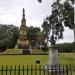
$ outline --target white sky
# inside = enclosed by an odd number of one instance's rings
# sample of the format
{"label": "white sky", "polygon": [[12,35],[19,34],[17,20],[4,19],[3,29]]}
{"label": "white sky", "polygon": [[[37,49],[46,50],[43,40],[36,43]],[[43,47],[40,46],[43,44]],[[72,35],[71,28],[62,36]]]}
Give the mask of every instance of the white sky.
{"label": "white sky", "polygon": [[[41,23],[42,24],[45,17],[49,15],[50,15],[51,11],[51,6],[54,0],[44,0],[42,1],[44,2],[40,3],[36,0],[0,0],[0,24],[13,24],[17,26],[20,26],[21,24],[22,13],[22,9],[25,8],[26,21],[27,23],[26,22],[27,26],[34,26],[41,27]],[[74,38],[73,37],[73,31],[68,29],[69,28],[66,28],[64,34],[64,39],[59,41],[62,42],[73,42]]]}

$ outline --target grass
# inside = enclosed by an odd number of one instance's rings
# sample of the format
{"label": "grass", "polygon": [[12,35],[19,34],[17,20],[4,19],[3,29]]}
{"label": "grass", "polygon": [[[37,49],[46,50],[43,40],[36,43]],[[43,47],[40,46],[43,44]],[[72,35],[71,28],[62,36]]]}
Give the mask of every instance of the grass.
{"label": "grass", "polygon": [[21,49],[8,49],[1,54],[21,54]]}
{"label": "grass", "polygon": [[75,66],[75,53],[60,53],[59,55],[61,65],[62,64],[74,64]]}
{"label": "grass", "polygon": [[[48,55],[1,55],[0,58],[0,66],[5,65],[24,65],[22,64],[27,65],[35,65],[36,63],[36,59],[40,59],[41,64],[40,62],[41,66],[43,64],[47,64],[48,62]],[[59,58],[60,62],[59,60],[60,64],[69,64],[67,65],[74,64],[75,66],[75,54],[73,53],[61,53],[59,54]]]}
{"label": "grass", "polygon": [[[3,55],[5,56],[0,56],[0,65],[14,65],[23,64],[28,65],[26,64],[30,65],[35,64],[35,60],[38,59],[42,60],[41,61],[41,64],[47,64],[48,62],[48,55],[16,55],[18,56],[14,55],[15,56],[11,55]],[[60,62],[59,60],[60,64],[75,64],[74,60],[75,62],[75,53],[59,53],[59,58]],[[8,49],[4,52],[2,53],[4,54],[21,54],[21,49]],[[45,54],[43,53],[48,54],[48,52],[45,52],[41,50],[35,49],[33,49],[32,52],[32,54],[43,54],[41,53]],[[15,61],[14,62],[14,60],[15,60]],[[18,64],[18,62],[19,62],[19,63]]]}
{"label": "grass", "polygon": [[42,50],[38,49],[33,49],[32,52],[32,54],[47,54],[49,53]]}
{"label": "grass", "polygon": [[42,64],[46,64],[48,60],[48,56],[46,55],[13,55],[15,56],[11,55],[3,55],[5,56],[0,56],[0,65],[24,65],[22,64],[27,65],[35,65],[36,64],[35,61],[36,59],[40,59],[41,63]]}
{"label": "grass", "polygon": [[[19,49],[7,49],[6,51],[1,54],[21,54],[21,51],[23,50]],[[37,49],[32,49],[32,54],[48,54],[48,52],[44,52],[43,50]]]}

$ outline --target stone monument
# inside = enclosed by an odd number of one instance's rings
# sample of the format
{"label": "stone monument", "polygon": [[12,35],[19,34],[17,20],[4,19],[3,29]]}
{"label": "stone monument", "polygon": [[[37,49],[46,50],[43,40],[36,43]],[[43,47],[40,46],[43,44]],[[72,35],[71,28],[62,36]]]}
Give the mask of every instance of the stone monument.
{"label": "stone monument", "polygon": [[[56,70],[59,71],[59,61],[58,50],[58,46],[55,45],[56,40],[55,39],[53,35],[52,35],[50,39],[51,40],[47,40],[52,44],[50,45],[48,45],[48,50],[49,50],[48,54],[49,52],[48,56],[49,54],[48,60],[48,64],[44,65],[44,67],[47,71],[48,69],[50,73],[52,71],[55,72]],[[55,66],[56,66],[56,67],[55,68]]]}
{"label": "stone monument", "polygon": [[51,44],[49,47],[49,57],[48,64],[51,65],[58,65],[59,63],[59,61],[58,50],[58,46],[55,45],[55,43],[54,36],[52,35],[50,40]]}
{"label": "stone monument", "polygon": [[22,49],[22,54],[30,54],[31,53],[30,48],[29,41],[27,35],[27,29],[25,16],[25,11],[23,7],[23,13],[21,22],[20,31],[19,37],[17,41],[16,48]]}
{"label": "stone monument", "polygon": [[59,47],[55,45],[56,41],[56,37],[55,39],[54,35],[52,35],[49,41],[51,44],[48,48],[49,50],[49,54],[48,65],[50,66],[46,66],[46,70],[47,69],[49,68],[50,70],[48,71],[52,72],[51,71],[55,72],[58,71],[56,72],[63,71],[63,65],[60,65],[59,60],[58,49]]}
{"label": "stone monument", "polygon": [[51,65],[58,65],[59,63],[58,51],[58,47],[56,46],[50,46],[49,49],[49,55],[48,64]]}

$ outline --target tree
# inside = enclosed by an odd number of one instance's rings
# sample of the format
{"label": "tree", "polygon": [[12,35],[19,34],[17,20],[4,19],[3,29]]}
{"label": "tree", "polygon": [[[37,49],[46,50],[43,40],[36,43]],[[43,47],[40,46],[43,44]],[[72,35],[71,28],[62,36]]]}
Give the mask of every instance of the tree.
{"label": "tree", "polygon": [[63,43],[61,44],[57,44],[58,47],[59,45],[59,52],[74,52],[75,50],[75,43]]}
{"label": "tree", "polygon": [[12,33],[13,40],[14,42],[13,43],[15,48],[15,46],[16,42],[17,44],[17,40],[19,37],[19,28],[15,26],[13,26]]}
{"label": "tree", "polygon": [[[59,38],[63,38],[63,31],[64,31],[64,28],[62,24],[62,22],[64,22],[64,26],[66,26],[69,27],[69,28],[74,30],[74,42],[75,42],[75,24],[74,24],[74,7],[71,5],[74,4],[74,0],[70,0],[71,2],[69,2],[69,0],[67,0],[64,2],[64,4],[62,4],[60,3],[60,0],[56,0],[56,2],[53,3],[53,5],[52,5],[52,15],[49,16],[49,17],[46,18],[46,20],[43,22],[43,26],[42,26],[45,31],[47,29],[47,32],[50,30],[51,31],[52,30],[52,33],[54,33],[52,34],[52,38],[54,39],[55,42],[55,38],[57,39],[58,38],[59,39]],[[55,34],[55,37],[54,37]],[[71,3],[72,2],[72,4]],[[53,24],[53,23],[55,23]],[[46,27],[47,27],[47,28]],[[49,27],[49,28],[48,27]],[[45,29],[44,29],[45,28]],[[48,29],[47,28],[48,28]],[[51,34],[51,33],[50,33]]]}
{"label": "tree", "polygon": [[46,38],[48,42],[48,34],[50,26],[48,19],[47,21],[48,16],[44,21],[42,25],[43,30],[42,31],[44,35],[44,41]]}
{"label": "tree", "polygon": [[[43,0],[39,0],[37,1],[41,3],[42,1]],[[73,5],[74,4],[74,0],[69,0],[72,1]]]}
{"label": "tree", "polygon": [[29,40],[32,47],[35,47],[37,42],[36,37],[37,39],[37,33],[40,32],[40,28],[36,27],[31,27],[33,26],[29,27],[28,26],[27,35]]}
{"label": "tree", "polygon": [[4,48],[2,49],[7,48],[14,48],[14,47],[16,43],[17,38],[19,33],[19,31],[18,27],[17,27],[13,25],[4,25],[0,24],[0,47],[1,49]]}
{"label": "tree", "polygon": [[41,3],[42,1],[43,0],[39,0],[37,1]]}
{"label": "tree", "polygon": [[43,32],[38,32],[37,35],[37,39],[36,37],[38,47],[41,49],[42,46],[44,46],[45,40]]}
{"label": "tree", "polygon": [[74,0],[69,0],[73,3],[71,4],[74,4]]}
{"label": "tree", "polygon": [[[47,29],[49,33],[48,34],[51,35],[49,36],[50,38],[49,39],[50,42],[51,42],[52,45],[55,44],[57,39],[60,39],[63,38],[63,31],[64,31],[63,25],[62,25],[62,19],[63,19],[62,11],[63,11],[63,7],[59,0],[58,0],[52,4],[52,14],[49,17],[46,18],[46,20],[43,22],[43,26],[47,26],[48,29]],[[44,23],[46,23],[44,24]],[[45,28],[46,28],[46,27]],[[51,37],[50,36],[51,36]]]}
{"label": "tree", "polygon": [[[69,1],[65,1],[64,6],[63,14],[64,18],[64,25],[70,28],[70,29],[74,30],[74,43],[75,41],[75,30],[74,17],[74,8],[70,3]],[[72,2],[73,4],[73,0],[71,0]]]}

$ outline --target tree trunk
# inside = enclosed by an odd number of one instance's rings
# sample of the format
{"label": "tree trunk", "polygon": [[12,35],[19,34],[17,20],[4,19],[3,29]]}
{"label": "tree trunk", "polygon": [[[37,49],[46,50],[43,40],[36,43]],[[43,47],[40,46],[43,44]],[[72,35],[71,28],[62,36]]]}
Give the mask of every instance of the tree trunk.
{"label": "tree trunk", "polygon": [[75,27],[74,29],[74,43],[75,41]]}
{"label": "tree trunk", "polygon": [[75,41],[75,23],[74,25],[74,43]]}

